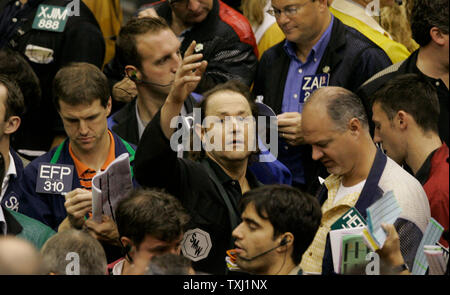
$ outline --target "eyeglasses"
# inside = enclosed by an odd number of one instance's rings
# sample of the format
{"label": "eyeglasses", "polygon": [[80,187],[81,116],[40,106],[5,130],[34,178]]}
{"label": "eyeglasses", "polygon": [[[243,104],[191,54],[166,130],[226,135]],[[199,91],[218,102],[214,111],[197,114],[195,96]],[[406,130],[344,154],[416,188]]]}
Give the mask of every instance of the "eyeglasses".
{"label": "eyeglasses", "polygon": [[308,3],[309,3],[309,1],[302,5],[293,5],[287,6],[281,10],[274,8],[273,7],[266,11],[270,14],[270,15],[276,17],[274,18],[279,18],[283,12],[286,15],[284,16],[290,17],[295,16],[300,8]]}

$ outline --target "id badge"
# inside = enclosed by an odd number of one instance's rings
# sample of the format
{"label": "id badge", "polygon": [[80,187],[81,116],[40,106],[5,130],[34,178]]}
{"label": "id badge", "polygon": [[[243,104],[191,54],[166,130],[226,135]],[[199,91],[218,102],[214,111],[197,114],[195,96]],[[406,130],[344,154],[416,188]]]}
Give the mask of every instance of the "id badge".
{"label": "id badge", "polygon": [[50,31],[55,32],[63,32],[65,28],[67,21],[69,17],[67,8],[62,6],[57,6],[40,4],[38,7],[33,23],[32,28],[38,30]]}
{"label": "id badge", "polygon": [[305,75],[302,80],[302,84],[300,94],[300,98],[299,102],[301,103],[305,103],[314,91],[320,88],[328,86],[330,74],[326,73],[322,73],[324,74],[314,75]]}
{"label": "id badge", "polygon": [[37,177],[36,182],[36,192],[40,193],[53,194],[61,194],[66,193],[72,190],[72,186],[74,169],[73,165],[56,164],[46,163],[40,163],[39,165]]}

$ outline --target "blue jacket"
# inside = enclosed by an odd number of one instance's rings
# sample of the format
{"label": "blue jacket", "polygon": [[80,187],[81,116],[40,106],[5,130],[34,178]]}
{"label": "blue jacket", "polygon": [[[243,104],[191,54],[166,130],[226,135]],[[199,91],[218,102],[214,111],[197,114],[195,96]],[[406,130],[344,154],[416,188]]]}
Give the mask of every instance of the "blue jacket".
{"label": "blue jacket", "polygon": [[[36,193],[36,181],[38,173],[39,163],[53,163],[71,165],[75,166],[74,162],[69,152],[69,141],[65,140],[59,147],[53,149],[49,152],[34,160],[25,168],[23,178],[21,182],[21,187],[24,193],[19,196],[18,211],[28,216],[38,220],[56,230],[67,215],[64,205],[65,199],[64,195]],[[115,144],[115,156],[117,157],[126,152],[129,153],[131,165],[134,166],[134,158],[135,148],[112,132]],[[73,174],[72,190],[81,187],[78,175],[75,170]],[[54,155],[60,150],[60,156]]]}
{"label": "blue jacket", "polygon": [[24,166],[22,160],[19,156],[14,150],[15,149],[10,148],[10,152],[13,158],[16,169],[16,177],[10,177],[9,181],[8,186],[2,199],[1,204],[2,205],[9,209],[18,212],[18,204],[19,196],[22,195],[22,190],[20,184],[22,180],[24,171]]}

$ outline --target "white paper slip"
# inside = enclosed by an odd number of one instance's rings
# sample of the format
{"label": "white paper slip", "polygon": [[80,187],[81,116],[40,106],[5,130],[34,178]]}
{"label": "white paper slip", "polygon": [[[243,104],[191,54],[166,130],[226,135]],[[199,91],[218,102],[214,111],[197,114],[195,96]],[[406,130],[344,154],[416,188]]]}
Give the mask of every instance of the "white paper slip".
{"label": "white paper slip", "polygon": [[389,224],[394,224],[394,223],[400,215],[402,211],[401,207],[399,206],[394,194],[393,191],[388,191],[377,201],[367,208],[367,219],[368,229],[378,246],[382,248],[387,237],[387,236],[384,230],[381,226],[382,223]]}
{"label": "white paper slip", "polygon": [[430,218],[430,220],[427,227],[421,242],[419,245],[414,262],[413,268],[412,270],[412,274],[417,275],[424,275],[428,267],[428,262],[426,256],[424,252],[424,245],[435,245],[440,238],[442,234],[444,229],[434,218]]}
{"label": "white paper slip", "polygon": [[342,258],[342,237],[346,235],[358,234],[362,234],[362,231],[367,227],[358,227],[356,228],[351,228],[335,230],[330,231],[330,241],[333,261],[334,271],[339,274],[340,273],[340,269]]}
{"label": "white paper slip", "polygon": [[110,217],[115,221],[114,213],[119,201],[126,197],[133,188],[129,156],[128,153],[124,153],[118,157],[103,171],[96,174],[92,180],[92,206],[93,220],[100,223],[102,219],[102,215],[106,215]]}

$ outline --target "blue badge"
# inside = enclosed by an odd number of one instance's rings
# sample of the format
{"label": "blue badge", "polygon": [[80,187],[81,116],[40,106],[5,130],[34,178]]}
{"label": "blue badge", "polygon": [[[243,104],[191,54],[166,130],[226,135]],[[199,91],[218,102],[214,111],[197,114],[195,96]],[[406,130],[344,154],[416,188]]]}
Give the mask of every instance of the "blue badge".
{"label": "blue badge", "polygon": [[48,163],[40,163],[36,182],[36,192],[40,193],[53,194],[59,194],[66,193],[72,190],[72,186],[74,169],[73,165],[54,164]]}
{"label": "blue badge", "polygon": [[328,86],[330,74],[326,73],[322,73],[324,74],[314,75],[305,75],[302,80],[302,84],[300,94],[300,103],[305,103],[312,93],[319,88]]}

